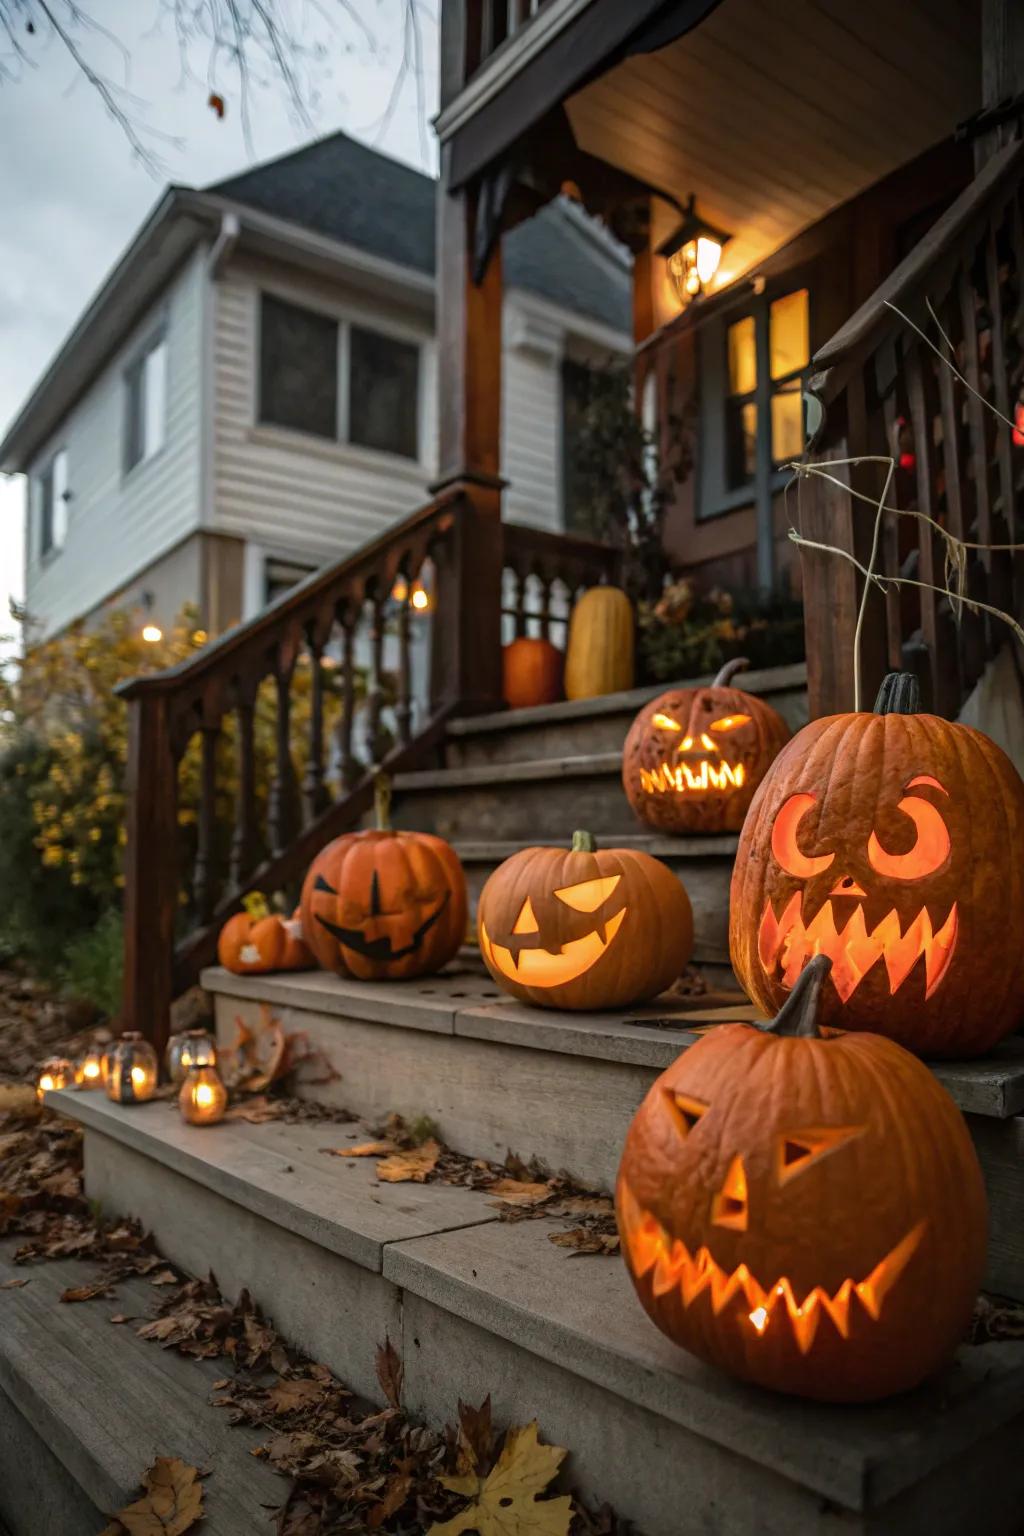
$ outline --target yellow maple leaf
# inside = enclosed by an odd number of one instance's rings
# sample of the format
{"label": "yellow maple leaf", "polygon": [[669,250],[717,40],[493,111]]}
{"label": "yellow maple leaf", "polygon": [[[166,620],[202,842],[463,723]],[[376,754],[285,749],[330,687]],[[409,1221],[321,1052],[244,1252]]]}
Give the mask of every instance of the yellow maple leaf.
{"label": "yellow maple leaf", "polygon": [[109,1531],[118,1531],[118,1523],[129,1536],[182,1536],[203,1518],[203,1490],[197,1470],[177,1458],[158,1457],[141,1480],[145,1493],[142,1498],[118,1512]]}
{"label": "yellow maple leaf", "polygon": [[429,1140],[413,1150],[396,1152],[377,1164],[376,1173],[378,1180],[391,1183],[406,1182],[424,1182],[433,1170],[441,1153],[441,1147],[437,1141]]}
{"label": "yellow maple leaf", "polygon": [[480,1536],[568,1536],[572,1518],[571,1497],[565,1496],[541,1501],[537,1498],[550,1484],[567,1453],[563,1448],[539,1444],[537,1421],[508,1430],[499,1460],[486,1478],[475,1471],[439,1479],[448,1490],[468,1496],[472,1502],[449,1521],[432,1526],[427,1536],[458,1536],[467,1531],[478,1531]]}

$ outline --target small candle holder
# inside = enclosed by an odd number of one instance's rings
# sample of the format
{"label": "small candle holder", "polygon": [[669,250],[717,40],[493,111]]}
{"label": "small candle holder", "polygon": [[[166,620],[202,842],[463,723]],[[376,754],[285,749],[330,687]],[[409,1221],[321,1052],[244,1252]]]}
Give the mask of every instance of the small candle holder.
{"label": "small candle holder", "polygon": [[156,1054],[152,1046],[136,1031],[126,1033],[114,1045],[111,1052],[106,1087],[107,1094],[112,1101],[123,1104],[146,1102],[152,1097],[157,1087],[159,1068]]}
{"label": "small candle holder", "polygon": [[37,1099],[42,1102],[46,1092],[75,1087],[77,1083],[77,1076],[75,1064],[66,1058],[53,1057],[46,1060],[41,1066],[36,1086]]}
{"label": "small candle holder", "polygon": [[165,1058],[165,1065],[168,1076],[173,1083],[179,1084],[185,1081],[190,1070],[194,1067],[217,1066],[217,1050],[215,1041],[210,1033],[201,1029],[192,1029],[172,1036],[168,1042]]}
{"label": "small candle holder", "polygon": [[103,1052],[100,1046],[94,1043],[85,1052],[78,1064],[77,1073],[77,1082],[81,1088],[91,1090],[101,1089],[105,1082],[103,1064]]}
{"label": "small candle holder", "polygon": [[228,1104],[227,1090],[215,1067],[211,1065],[198,1065],[189,1069],[181,1088],[179,1096],[179,1106],[183,1119],[190,1124],[200,1126],[215,1124],[222,1119]]}

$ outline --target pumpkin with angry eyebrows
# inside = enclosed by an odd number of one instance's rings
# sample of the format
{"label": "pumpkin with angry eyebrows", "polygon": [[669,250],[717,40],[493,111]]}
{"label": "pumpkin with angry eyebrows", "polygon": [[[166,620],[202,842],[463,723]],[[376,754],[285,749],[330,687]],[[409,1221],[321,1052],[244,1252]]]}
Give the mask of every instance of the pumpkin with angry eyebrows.
{"label": "pumpkin with angry eyebrows", "polygon": [[819,955],[803,971],[779,1017],[770,1025],[730,1024],[713,1027],[655,1081],[628,1131],[617,1183],[616,1203],[624,1257],[642,1305],[659,1328],[683,1348],[738,1377],[780,1391],[830,1401],[866,1401],[913,1388],[950,1356],[967,1328],[986,1261],[986,1199],[980,1167],[962,1115],[926,1067],[894,1042],[877,1035],[818,1030],[819,1005],[831,962]]}
{"label": "pumpkin with angry eyebrows", "polygon": [[735,864],[730,898],[730,950],[735,973],[753,1001],[769,1015],[780,1007],[811,956],[826,953],[834,964],[822,998],[823,1021],[840,1028],[881,1032],[924,1057],[980,1055],[1024,1021],[1024,785],[1009,759],[990,739],[972,728],[919,712],[918,685],[910,674],[889,674],[874,710],[822,718],[805,727],[782,752],[760,786],[743,827]]}

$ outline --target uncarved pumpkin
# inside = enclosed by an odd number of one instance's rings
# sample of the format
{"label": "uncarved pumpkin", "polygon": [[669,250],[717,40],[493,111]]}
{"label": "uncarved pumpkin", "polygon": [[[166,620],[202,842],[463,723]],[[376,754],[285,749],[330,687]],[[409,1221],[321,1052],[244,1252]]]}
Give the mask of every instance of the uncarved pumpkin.
{"label": "uncarved pumpkin", "polygon": [[881,1032],[925,1057],[980,1055],[1024,1021],[1024,946],[1016,939],[1024,930],[1024,784],[1007,756],[988,737],[966,726],[918,712],[918,683],[908,674],[889,674],[874,710],[827,717],[808,724],[781,752],[754,797],[742,832],[731,887],[729,944],[738,980],[767,1015],[778,1010],[806,962],[817,952],[831,956],[834,965],[823,995],[823,1018],[833,1026]]}
{"label": "uncarved pumpkin", "polygon": [[634,616],[630,600],[622,590],[610,586],[589,588],[574,606],[570,618],[565,665],[565,694],[569,700],[590,698],[629,689],[634,684]]}
{"label": "uncarved pumpkin", "polygon": [[496,869],[485,884],[478,905],[478,932],[482,956],[496,982],[512,996],[534,1005],[573,1010],[592,1010],[628,1005],[656,995],[678,978],[692,953],[693,925],[690,901],[681,883],[665,865],[641,851],[597,848],[589,832],[576,832],[570,851],[542,846],[520,850]]}
{"label": "uncarved pumpkin", "polygon": [[883,1397],[914,1387],[948,1358],[967,1328],[986,1260],[987,1207],[982,1175],[965,1122],[951,1099],[924,1065],[893,1042],[874,1034],[818,1033],[819,999],[831,961],[820,955],[806,968],[778,1018],[771,1025],[729,1024],[712,1028],[655,1081],[629,1129],[615,1192],[622,1250],[639,1297],[652,1320],[676,1343],[738,1377],[781,1391],[825,1400],[854,1401]]}
{"label": "uncarved pumpkin", "polygon": [[634,811],[648,825],[669,833],[739,831],[758,784],[791,733],[782,717],[760,698],[729,684],[734,673],[750,664],[739,657],[727,663],[709,687],[669,689],[640,710],[629,731],[624,747],[622,777],[624,790]]}
{"label": "uncarved pumpkin", "polygon": [[389,787],[381,775],[377,785],[377,829],[347,834],[330,843],[313,861],[304,881],[301,904],[302,924],[306,940],[321,965],[344,976],[365,980],[407,979],[436,972],[454,956],[465,938],[468,907],[465,877],[458,856],[447,842],[433,834],[392,830],[388,824]]}
{"label": "uncarved pumpkin", "polygon": [[300,916],[297,908],[290,920],[285,920],[280,914],[270,912],[265,900],[259,893],[250,893],[244,900],[245,911],[236,914],[225,923],[218,938],[218,960],[221,965],[235,974],[262,974],[311,968],[315,963],[312,953],[303,940]]}
{"label": "uncarved pumpkin", "polygon": [[537,637],[520,637],[503,648],[503,696],[510,708],[517,709],[553,703],[561,699],[564,661],[563,653],[548,639]]}

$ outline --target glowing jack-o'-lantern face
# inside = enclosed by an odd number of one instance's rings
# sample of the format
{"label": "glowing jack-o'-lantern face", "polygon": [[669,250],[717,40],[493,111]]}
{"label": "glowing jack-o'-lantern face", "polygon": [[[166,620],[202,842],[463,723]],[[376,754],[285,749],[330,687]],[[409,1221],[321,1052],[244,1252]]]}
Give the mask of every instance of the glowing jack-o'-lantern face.
{"label": "glowing jack-o'-lantern face", "polygon": [[977,1055],[1021,1022],[1024,1011],[1024,956],[1003,953],[1002,935],[1024,925],[1024,880],[1018,851],[1024,834],[1024,785],[1001,750],[977,731],[916,712],[916,685],[893,674],[873,712],[814,721],[783,750],[755,798],[741,836],[731,889],[730,944],[734,969],[754,1001],[768,1013],[778,1008],[813,955],[825,954],[834,962],[823,1000],[823,1018],[838,1027],[879,1031],[923,1055]]}
{"label": "glowing jack-o'-lantern face", "polygon": [[477,909],[481,955],[498,984],[523,1001],[559,1008],[598,1008],[630,1003],[664,990],[683,970],[692,948],[692,916],[685,890],[666,867],[647,855],[626,850],[598,850],[588,833],[575,833],[571,852],[543,847],[521,851],[498,868],[486,883]]}
{"label": "glowing jack-o'-lantern face", "polygon": [[923,1065],[892,1042],[873,1034],[818,1033],[819,997],[831,962],[820,956],[804,971],[783,1012],[772,1026],[726,1025],[711,1029],[656,1081],[630,1127],[616,1189],[623,1252],[640,1299],[653,1320],[678,1344],[739,1376],[776,1389],[822,1399],[859,1400],[888,1395],[916,1385],[951,1353],[967,1323],[986,1260],[986,1207],[982,1177],[968,1132],[953,1102]]}
{"label": "glowing jack-o'-lantern face", "polygon": [[789,737],[788,727],[777,713],[757,697],[727,685],[732,673],[748,664],[739,659],[728,664],[709,688],[669,690],[647,705],[635,719],[626,741],[623,759],[623,787],[635,811],[646,823],[669,832],[739,830],[754,792],[769,764]]}

